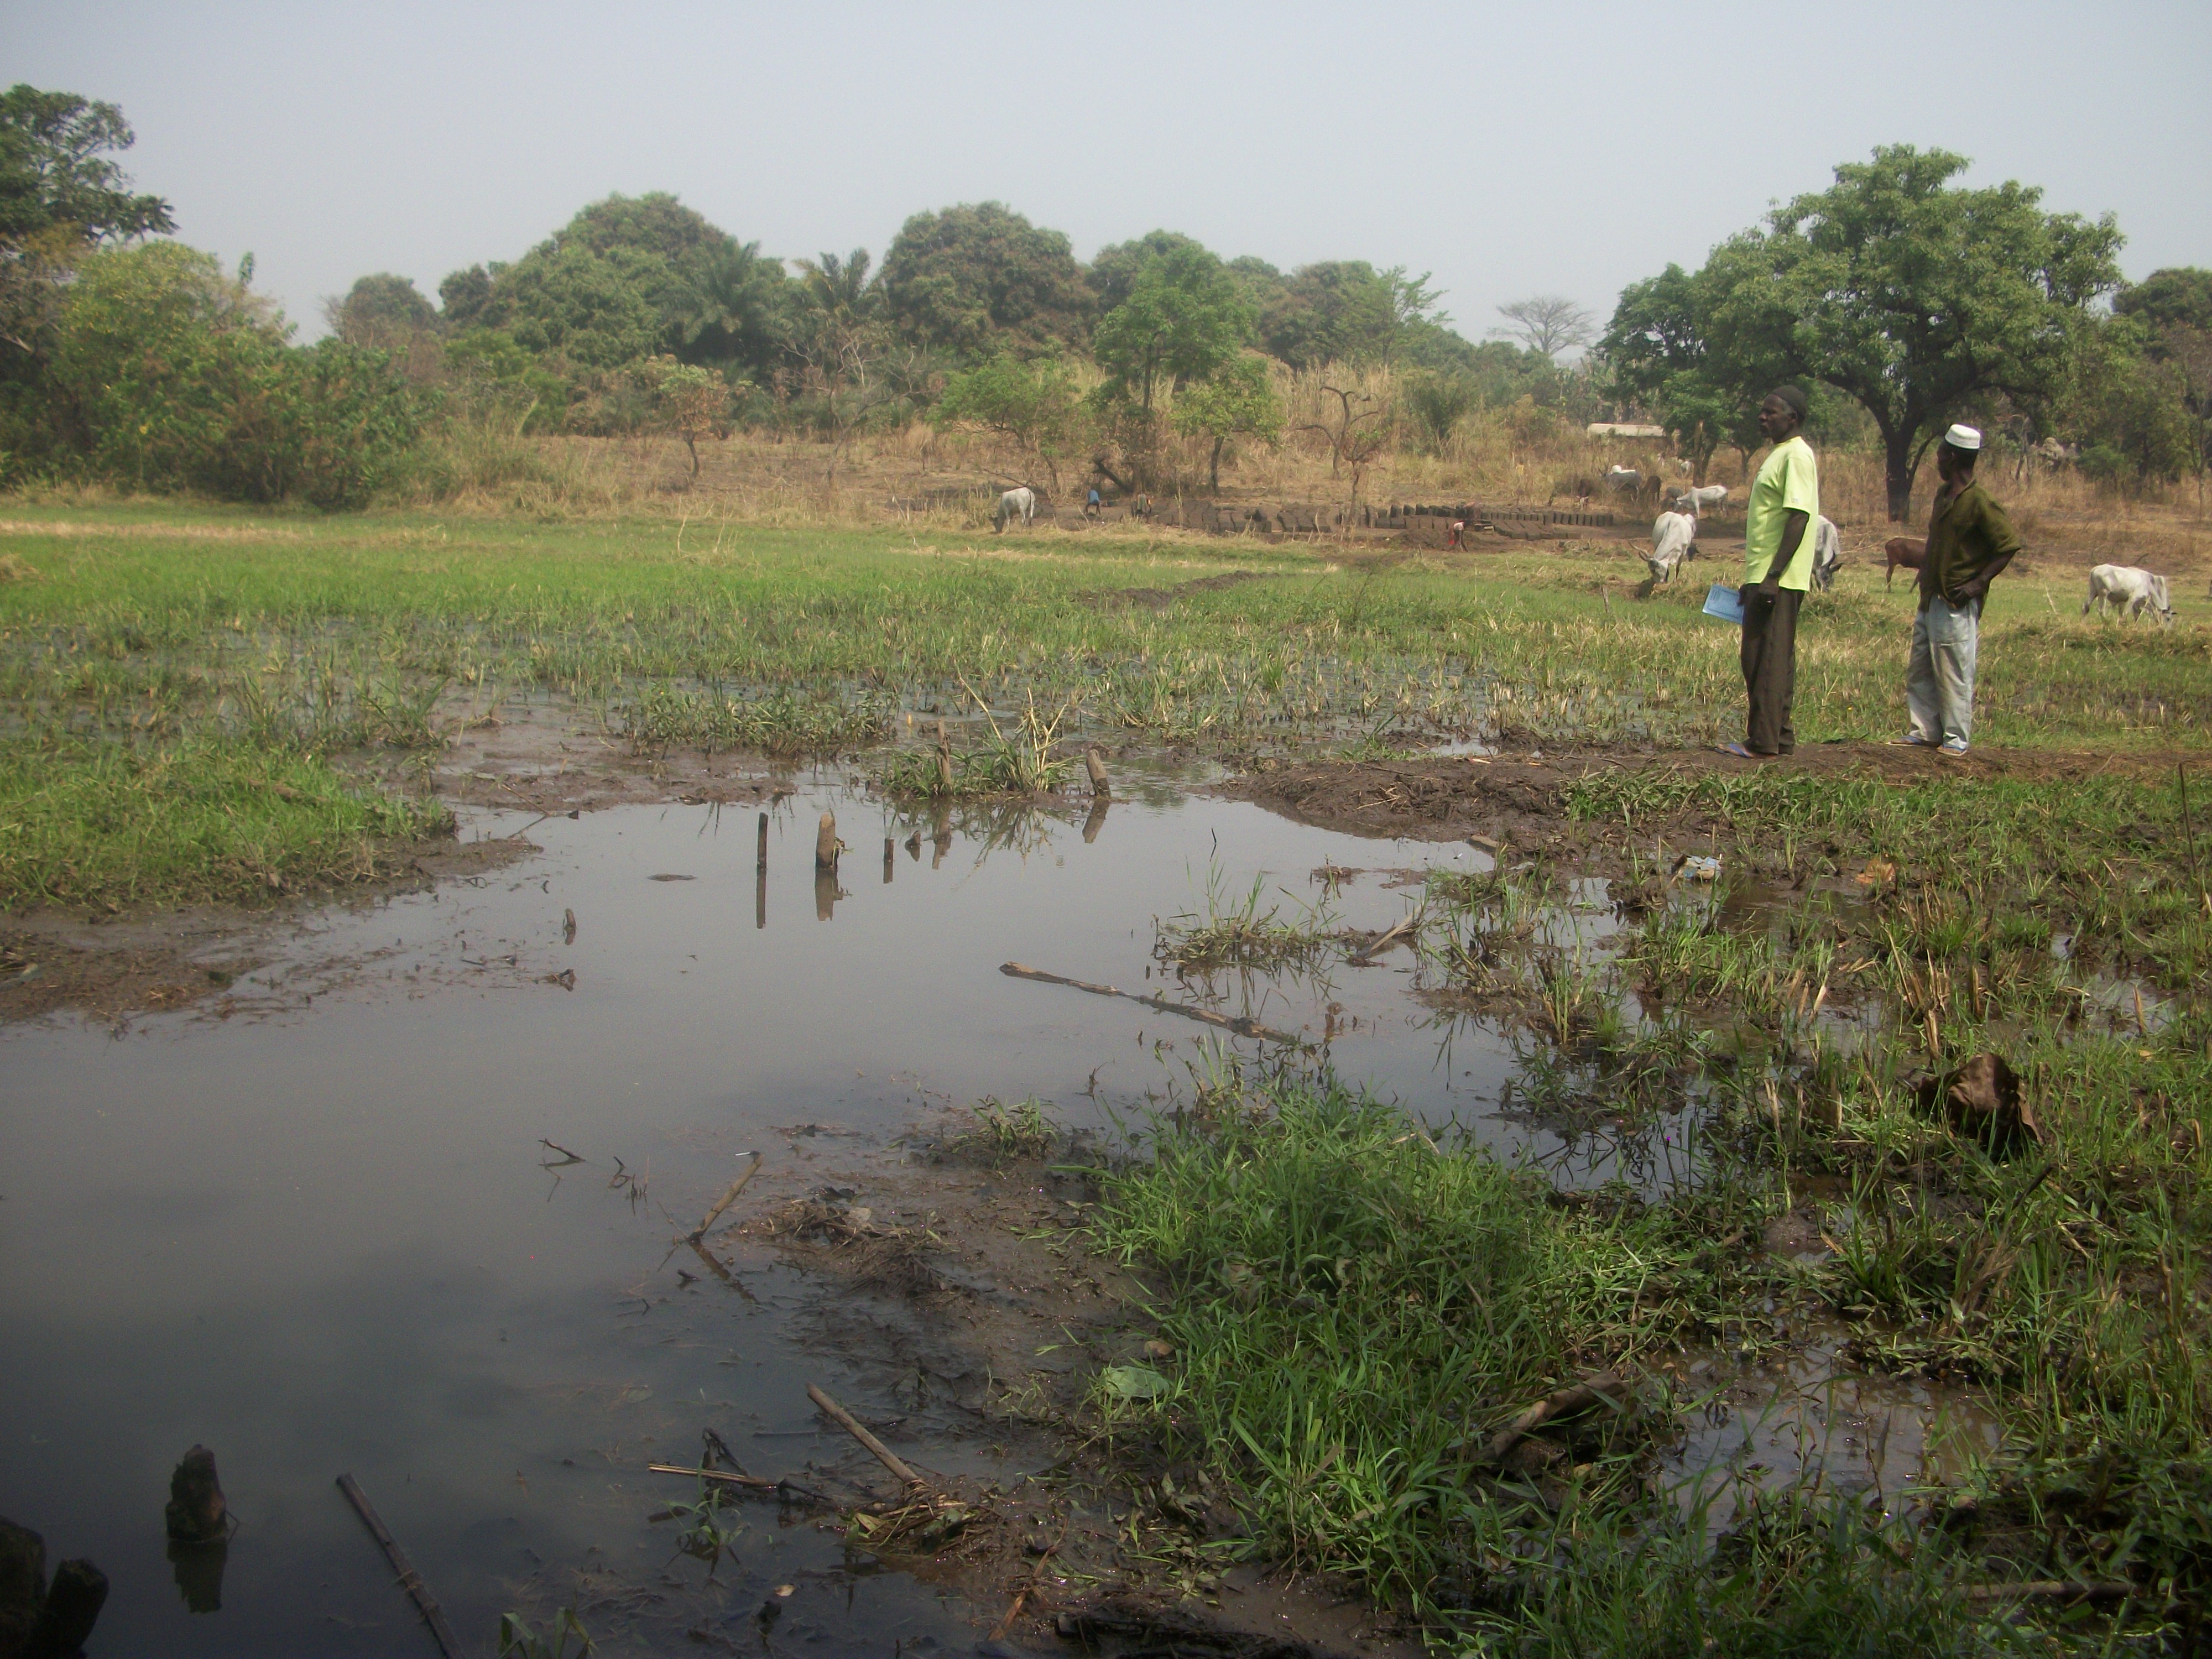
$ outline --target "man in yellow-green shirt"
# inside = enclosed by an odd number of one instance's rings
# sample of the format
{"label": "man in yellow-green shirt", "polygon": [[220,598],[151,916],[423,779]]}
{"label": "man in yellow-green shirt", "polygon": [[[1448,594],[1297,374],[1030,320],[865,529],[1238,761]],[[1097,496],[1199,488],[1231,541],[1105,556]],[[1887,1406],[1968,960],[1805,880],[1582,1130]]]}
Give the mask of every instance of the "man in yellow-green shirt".
{"label": "man in yellow-green shirt", "polygon": [[1811,528],[1820,517],[1818,470],[1814,453],[1799,434],[1809,411],[1806,394],[1796,386],[1785,386],[1767,395],[1758,415],[1761,429],[1774,445],[1755,476],[1747,507],[1741,660],[1749,703],[1745,740],[1722,745],[1723,751],[1748,759],[1789,754],[1796,745],[1791,721],[1796,629],[1800,605],[1811,584],[1816,539]]}

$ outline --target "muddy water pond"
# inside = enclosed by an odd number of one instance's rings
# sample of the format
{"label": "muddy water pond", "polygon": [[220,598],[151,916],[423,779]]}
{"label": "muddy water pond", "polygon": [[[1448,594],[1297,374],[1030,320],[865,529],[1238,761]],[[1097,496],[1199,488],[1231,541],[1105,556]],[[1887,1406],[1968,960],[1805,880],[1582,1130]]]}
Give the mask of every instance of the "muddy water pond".
{"label": "muddy water pond", "polygon": [[[884,1652],[971,1648],[970,1610],[904,1576],[872,1571],[808,1517],[752,1505],[729,1553],[710,1565],[677,1553],[665,1510],[693,1487],[644,1471],[648,1462],[696,1462],[701,1428],[714,1427],[755,1472],[866,1480],[870,1468],[808,1403],[806,1383],[820,1381],[934,1467],[1012,1480],[1052,1460],[1048,1446],[955,1432],[930,1405],[926,1364],[887,1361],[774,1255],[746,1257],[728,1285],[671,1249],[754,1150],[767,1155],[758,1200],[802,1196],[951,1106],[1037,1097],[1066,1125],[1123,1133],[1226,1047],[1266,1046],[1139,1001],[1006,976],[1008,961],[1322,1040],[1340,1073],[1510,1152],[1597,1179],[1614,1154],[1498,1115],[1521,1060],[1498,1030],[1439,1018],[1406,994],[1414,964],[1404,951],[1312,971],[1182,981],[1155,956],[1155,921],[1260,889],[1288,917],[1328,899],[1331,927],[1382,930],[1419,896],[1408,869],[1485,867],[1474,849],[1368,841],[1298,826],[1249,805],[1164,790],[1085,823],[1038,817],[938,824],[803,780],[774,805],[765,883],[757,878],[752,807],[623,806],[569,819],[465,811],[465,837],[526,834],[537,850],[489,875],[270,925],[253,943],[264,961],[216,1002],[112,1027],[59,1018],[0,1034],[0,1511],[45,1534],[50,1557],[90,1556],[113,1583],[94,1652],[427,1653],[429,1639],[332,1480],[351,1472],[421,1567],[469,1648],[487,1650],[502,1611],[590,1601],[630,1621],[633,1638]],[[171,1467],[196,1442],[215,1448],[238,1529],[219,1576],[165,1559],[161,1514]],[[848,848],[835,882],[817,882],[812,854],[821,811],[833,810]],[[1593,905],[1553,923],[1601,942],[1611,921]]]}

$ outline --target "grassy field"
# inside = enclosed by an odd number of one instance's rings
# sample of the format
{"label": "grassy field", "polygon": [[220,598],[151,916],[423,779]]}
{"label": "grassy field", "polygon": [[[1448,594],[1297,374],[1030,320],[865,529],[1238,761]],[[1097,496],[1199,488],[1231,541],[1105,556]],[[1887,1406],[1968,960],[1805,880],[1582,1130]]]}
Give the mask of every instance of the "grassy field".
{"label": "grassy field", "polygon": [[[111,741],[146,750],[191,739],[253,756],[281,751],[345,762],[375,751],[433,759],[453,721],[525,699],[557,703],[580,727],[629,736],[642,748],[696,743],[790,754],[863,750],[892,734],[899,712],[1042,708],[1070,738],[1190,746],[1231,758],[1313,746],[1408,747],[1453,736],[1677,745],[1735,734],[1741,696],[1731,633],[1697,613],[1709,566],[1647,599],[1632,596],[1642,569],[1625,544],[1458,556],[1161,534],[1152,538],[707,526],[664,516],[553,524],[404,514],[324,520],[157,506],[14,508],[0,530],[0,703],[9,753],[73,769]],[[2175,629],[2125,628],[2078,617],[2074,572],[2046,567],[2000,584],[1986,623],[1979,740],[1990,744],[2161,750],[2202,747],[2212,731],[2212,606],[2185,594]],[[1798,728],[1805,739],[1881,738],[1899,728],[1910,598],[1882,590],[1862,562],[1813,607],[1802,636]],[[0,902],[45,893],[9,854]],[[316,879],[318,842],[283,869]],[[231,805],[261,841],[250,791]],[[164,884],[149,876],[127,892],[157,898]]]}

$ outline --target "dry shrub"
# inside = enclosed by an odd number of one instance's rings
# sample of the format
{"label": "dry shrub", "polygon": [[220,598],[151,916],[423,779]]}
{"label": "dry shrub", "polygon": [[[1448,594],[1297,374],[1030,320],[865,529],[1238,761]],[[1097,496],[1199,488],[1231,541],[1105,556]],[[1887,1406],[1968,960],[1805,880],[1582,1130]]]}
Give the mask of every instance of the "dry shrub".
{"label": "dry shrub", "polygon": [[11,553],[0,553],[0,582],[36,580],[39,574],[36,569],[19,556]]}

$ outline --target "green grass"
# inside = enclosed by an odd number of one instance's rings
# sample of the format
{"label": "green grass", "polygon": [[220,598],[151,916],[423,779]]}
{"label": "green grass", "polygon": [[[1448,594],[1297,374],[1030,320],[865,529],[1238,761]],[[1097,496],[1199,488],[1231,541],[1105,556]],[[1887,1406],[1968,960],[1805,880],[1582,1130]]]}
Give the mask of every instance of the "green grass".
{"label": "green grass", "polygon": [[14,741],[0,745],[0,908],[22,908],[42,904],[105,910],[147,902],[250,902],[309,888],[387,877],[405,866],[406,842],[452,830],[452,816],[438,805],[365,791],[313,755],[259,744],[191,739],[165,745]]}
{"label": "green grass", "polygon": [[1163,1133],[1152,1161],[1110,1180],[1096,1230],[1101,1246],[1157,1276],[1160,1331],[1181,1357],[1170,1392],[1152,1400],[1100,1396],[1109,1433],[1199,1467],[1238,1500],[1263,1553],[1299,1570],[1343,1572],[1420,1620],[1448,1650],[1562,1655],[1988,1651],[1986,1635],[1948,1593],[1960,1566],[1871,1520],[1855,1504],[1806,1490],[1778,1495],[1715,1553],[1697,1500],[1686,1510],[1647,1490],[1652,1454],[1674,1431],[1664,1404],[1582,1424],[1548,1481],[1489,1462],[1487,1437],[1524,1405],[1602,1366],[1627,1367],[1714,1333],[1778,1275],[1719,1240],[1759,1214],[1760,1194],[1711,1189],[1678,1206],[1553,1205],[1544,1182],[1475,1147],[1435,1147],[1399,1114],[1326,1084],[1277,1082],[1261,1091],[1267,1107]]}
{"label": "green grass", "polygon": [[[1733,731],[1741,696],[1731,635],[1698,614],[1691,588],[1601,606],[1590,577],[1632,567],[1625,546],[1593,559],[1531,554],[1482,559],[1468,575],[1424,566],[1364,573],[1331,567],[1328,550],[1224,542],[1034,538],[922,544],[893,532],[737,530],[712,541],[659,520],[555,525],[389,514],[338,520],[132,508],[15,508],[11,523],[78,525],[100,534],[6,533],[39,578],[0,584],[0,694],[75,716],[186,715],[249,672],[302,698],[326,682],[439,682],[465,700],[548,694],[605,714],[655,684],[723,698],[787,685],[853,699],[884,693],[924,709],[960,708],[963,675],[1001,709],[1081,694],[1086,718],[1104,728],[1224,747],[1485,729],[1555,741],[1577,736],[1689,741]],[[2027,580],[1999,585],[1984,632],[1982,737],[1990,744],[2203,744],[2212,725],[2212,634],[2194,600],[2171,633],[2079,620]],[[1804,738],[1887,736],[1896,726],[1910,602],[1852,571],[1808,616],[1802,643],[1798,713]],[[1119,587],[1164,586],[1227,568],[1256,568],[1266,579],[1182,597],[1164,610],[1098,602]]]}

